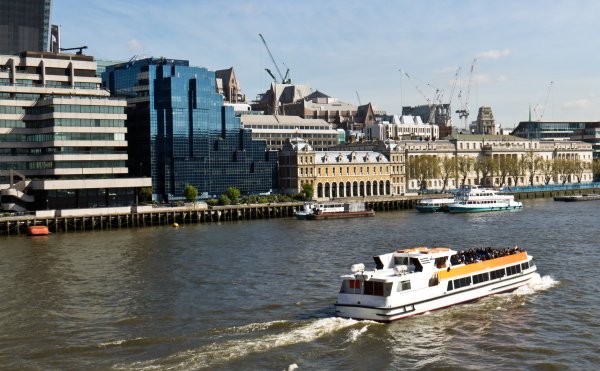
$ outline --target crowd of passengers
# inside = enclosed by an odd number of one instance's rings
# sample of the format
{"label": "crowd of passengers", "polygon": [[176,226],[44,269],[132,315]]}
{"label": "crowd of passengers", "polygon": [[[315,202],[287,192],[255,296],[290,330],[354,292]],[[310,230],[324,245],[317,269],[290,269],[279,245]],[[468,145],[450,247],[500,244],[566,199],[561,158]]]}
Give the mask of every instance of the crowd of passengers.
{"label": "crowd of passengers", "polygon": [[468,264],[487,260],[505,256],[513,254],[520,252],[518,246],[513,247],[515,248],[495,249],[490,247],[484,248],[473,248],[464,251],[460,251],[456,254],[451,257],[451,265]]}

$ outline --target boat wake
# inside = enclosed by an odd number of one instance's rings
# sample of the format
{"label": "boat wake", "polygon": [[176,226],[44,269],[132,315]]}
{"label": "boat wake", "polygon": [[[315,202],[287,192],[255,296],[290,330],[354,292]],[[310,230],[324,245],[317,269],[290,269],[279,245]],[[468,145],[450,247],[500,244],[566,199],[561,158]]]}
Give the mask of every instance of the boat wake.
{"label": "boat wake", "polygon": [[518,295],[528,295],[536,292],[541,291],[547,290],[559,284],[560,282],[555,280],[550,276],[542,276],[538,273],[534,273],[531,280],[528,284],[517,289],[514,293]]}
{"label": "boat wake", "polygon": [[[214,366],[241,358],[254,353],[266,352],[276,348],[302,343],[307,343],[323,337],[354,326],[360,323],[363,326],[359,329],[352,329],[348,335],[348,342],[356,341],[360,335],[376,322],[368,322],[332,317],[295,323],[284,321],[275,321],[262,324],[260,323],[226,329],[218,332],[222,334],[229,333],[235,335],[246,333],[254,333],[254,337],[228,340],[212,343],[199,348],[182,351],[165,358],[139,362],[129,365],[119,365],[114,368],[121,369],[195,369]],[[282,322],[288,324],[282,332],[275,334],[268,334],[256,337],[256,332],[273,330],[281,326]]]}

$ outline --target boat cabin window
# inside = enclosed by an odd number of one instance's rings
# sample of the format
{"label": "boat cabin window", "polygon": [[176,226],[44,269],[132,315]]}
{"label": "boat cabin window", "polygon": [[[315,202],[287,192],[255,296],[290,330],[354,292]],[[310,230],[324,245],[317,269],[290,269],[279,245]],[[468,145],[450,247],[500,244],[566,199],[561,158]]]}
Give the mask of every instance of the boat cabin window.
{"label": "boat cabin window", "polygon": [[483,273],[472,276],[473,278],[473,284],[476,284],[488,281],[489,279],[489,275],[486,271],[486,273]]}
{"label": "boat cabin window", "polygon": [[451,280],[449,282],[448,280],[447,291],[449,291],[453,290],[453,284]]}
{"label": "boat cabin window", "polygon": [[342,283],[341,290],[340,288],[340,293],[359,294],[361,293],[361,281],[359,280],[344,280]]}
{"label": "boat cabin window", "polygon": [[445,268],[447,265],[447,258],[445,257],[440,257],[435,259],[435,264],[436,268],[441,269],[441,268]]}
{"label": "boat cabin window", "polygon": [[453,284],[455,289],[462,288],[460,287],[465,287],[471,285],[471,277],[469,276],[470,277],[465,277],[458,279],[454,280]]}
{"label": "boat cabin window", "polygon": [[529,263],[527,262],[521,264],[521,269],[524,270],[529,268]]}
{"label": "boat cabin window", "polygon": [[501,269],[495,270],[490,272],[490,279],[492,279],[492,280],[504,277],[506,274],[505,269],[503,268]]}
{"label": "boat cabin window", "polygon": [[517,265],[509,267],[506,268],[507,276],[513,275],[521,272],[521,268],[520,264]]}
{"label": "boat cabin window", "polygon": [[394,264],[397,265],[408,265],[408,258],[406,257],[396,257],[398,256],[394,257]]}
{"label": "boat cabin window", "polygon": [[423,271],[423,267],[420,262],[419,259],[415,258],[410,258],[410,262],[413,267],[414,265],[414,272],[421,272]]}
{"label": "boat cabin window", "polygon": [[411,289],[411,283],[408,279],[407,281],[402,281],[398,283],[397,288],[397,292],[406,291]]}
{"label": "boat cabin window", "polygon": [[384,296],[384,284],[383,282],[373,281],[365,281],[364,284],[364,295],[383,296]]}

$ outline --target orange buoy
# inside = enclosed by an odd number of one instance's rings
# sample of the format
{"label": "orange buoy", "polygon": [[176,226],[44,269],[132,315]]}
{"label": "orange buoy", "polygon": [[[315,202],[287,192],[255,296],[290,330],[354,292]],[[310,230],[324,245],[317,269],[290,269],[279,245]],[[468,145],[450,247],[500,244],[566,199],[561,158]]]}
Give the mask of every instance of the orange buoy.
{"label": "orange buoy", "polygon": [[47,235],[50,233],[48,227],[46,226],[29,226],[27,230],[27,234],[31,236],[42,236]]}

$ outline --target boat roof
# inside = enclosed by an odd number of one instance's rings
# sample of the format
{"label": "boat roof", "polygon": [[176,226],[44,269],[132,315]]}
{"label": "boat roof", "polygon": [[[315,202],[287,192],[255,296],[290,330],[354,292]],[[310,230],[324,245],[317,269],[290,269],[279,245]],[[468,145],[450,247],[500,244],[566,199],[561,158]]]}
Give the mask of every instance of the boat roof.
{"label": "boat roof", "polygon": [[393,256],[403,256],[412,257],[421,255],[426,254],[449,256],[458,252],[445,247],[420,247],[408,248],[396,250]]}

